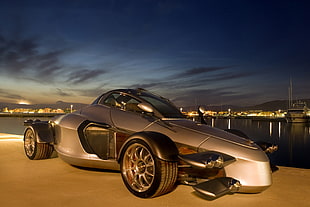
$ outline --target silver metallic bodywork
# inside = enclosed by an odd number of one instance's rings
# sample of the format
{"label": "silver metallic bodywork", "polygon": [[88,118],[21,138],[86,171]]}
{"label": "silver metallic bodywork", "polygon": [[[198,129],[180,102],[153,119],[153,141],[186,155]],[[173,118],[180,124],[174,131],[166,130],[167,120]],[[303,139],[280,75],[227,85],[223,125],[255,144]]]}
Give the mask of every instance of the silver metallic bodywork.
{"label": "silver metallic bodywork", "polygon": [[[54,127],[54,132],[55,140],[53,144],[58,154],[64,161],[73,165],[114,170],[120,170],[120,166],[118,162],[119,151],[118,133],[130,135],[139,132],[148,131],[161,133],[170,138],[179,147],[190,149],[195,153],[208,152],[216,152],[232,158],[224,164],[222,169],[226,177],[230,177],[239,181],[241,185],[237,192],[254,193],[260,192],[268,188],[272,183],[272,179],[269,159],[259,146],[250,140],[227,132],[222,130],[205,125],[183,118],[167,118],[156,115],[156,111],[153,112],[148,104],[145,110],[146,112],[155,114],[153,116],[109,106],[99,102],[110,94],[109,93],[100,98],[94,103],[79,111],[69,114],[54,118],[51,122]],[[89,125],[99,133],[105,133],[107,137],[107,159],[103,159],[96,154],[87,152],[81,140],[81,133],[84,133]],[[105,129],[106,125],[109,128]]]}

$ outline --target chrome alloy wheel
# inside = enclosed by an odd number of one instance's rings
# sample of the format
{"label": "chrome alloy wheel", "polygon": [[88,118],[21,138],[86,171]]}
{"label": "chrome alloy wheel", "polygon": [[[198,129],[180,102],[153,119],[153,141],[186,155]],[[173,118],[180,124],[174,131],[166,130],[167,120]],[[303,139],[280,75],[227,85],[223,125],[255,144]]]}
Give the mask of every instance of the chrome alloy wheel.
{"label": "chrome alloy wheel", "polygon": [[125,152],[123,158],[123,167],[122,171],[125,178],[126,178],[127,182],[131,187],[134,191],[141,192],[147,191],[151,187],[154,180],[155,174],[155,162],[153,156],[147,148],[139,143],[135,143],[128,147]]}
{"label": "chrome alloy wheel", "polygon": [[32,157],[34,155],[36,144],[35,138],[35,134],[34,134],[33,130],[29,129],[25,132],[24,141],[24,146],[25,152],[28,157]]}

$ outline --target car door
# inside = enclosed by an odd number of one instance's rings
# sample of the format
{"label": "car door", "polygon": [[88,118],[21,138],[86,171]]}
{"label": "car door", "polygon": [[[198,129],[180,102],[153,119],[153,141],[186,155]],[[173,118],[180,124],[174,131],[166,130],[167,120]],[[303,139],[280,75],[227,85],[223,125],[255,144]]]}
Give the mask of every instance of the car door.
{"label": "car door", "polygon": [[139,100],[133,97],[126,94],[120,94],[122,93],[118,94],[112,94],[110,95],[114,98],[108,97],[107,100],[115,99],[112,101],[113,103],[111,106],[111,119],[115,127],[128,131],[134,132],[141,131],[151,124],[155,119],[151,116],[145,114],[138,106],[140,102]]}

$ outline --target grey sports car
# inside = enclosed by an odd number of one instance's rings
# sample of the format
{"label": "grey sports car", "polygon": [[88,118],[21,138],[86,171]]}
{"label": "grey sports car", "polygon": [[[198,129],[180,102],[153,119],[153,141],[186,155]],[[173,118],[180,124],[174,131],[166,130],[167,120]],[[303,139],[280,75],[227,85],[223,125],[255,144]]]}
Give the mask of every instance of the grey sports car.
{"label": "grey sports car", "polygon": [[71,165],[84,167],[117,170],[121,172],[123,182],[130,192],[139,197],[148,198],[163,195],[173,190],[177,184],[184,184],[192,186],[197,193],[212,199],[233,192],[256,193],[263,191],[272,184],[272,174],[269,160],[264,150],[255,143],[237,131],[226,131],[215,128],[187,119],[183,115],[169,100],[142,89],[120,89],[105,93],[97,98],[93,103],[78,111],[53,118],[49,121],[29,120],[25,121],[24,146],[26,156],[30,159],[48,159],[55,149],[60,158]]}

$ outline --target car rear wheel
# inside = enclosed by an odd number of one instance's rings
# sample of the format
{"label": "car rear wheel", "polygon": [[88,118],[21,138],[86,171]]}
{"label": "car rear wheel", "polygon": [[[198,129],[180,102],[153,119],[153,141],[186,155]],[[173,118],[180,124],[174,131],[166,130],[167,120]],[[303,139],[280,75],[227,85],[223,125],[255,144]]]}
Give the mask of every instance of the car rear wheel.
{"label": "car rear wheel", "polygon": [[53,152],[53,146],[48,143],[38,143],[36,140],[36,136],[34,130],[31,128],[27,128],[24,135],[24,150],[27,157],[32,160],[46,159],[50,157]]}
{"label": "car rear wheel", "polygon": [[145,142],[141,140],[133,140],[126,144],[123,155],[120,162],[121,168],[122,177],[127,189],[135,195],[142,198],[147,198],[159,196],[167,193],[173,190],[176,182],[177,176],[177,162],[171,162],[158,159],[151,150],[149,146]]}

